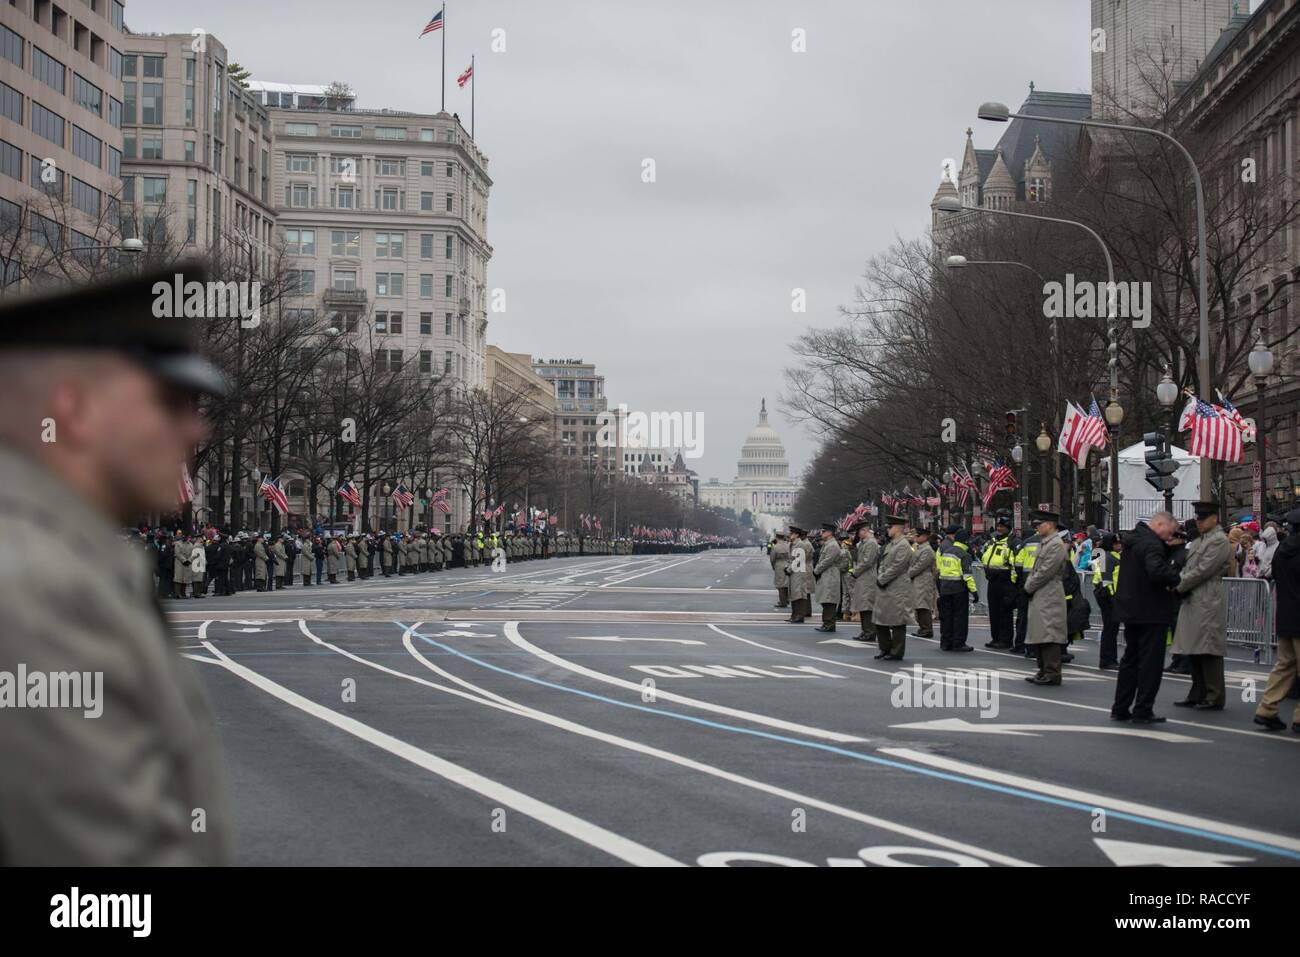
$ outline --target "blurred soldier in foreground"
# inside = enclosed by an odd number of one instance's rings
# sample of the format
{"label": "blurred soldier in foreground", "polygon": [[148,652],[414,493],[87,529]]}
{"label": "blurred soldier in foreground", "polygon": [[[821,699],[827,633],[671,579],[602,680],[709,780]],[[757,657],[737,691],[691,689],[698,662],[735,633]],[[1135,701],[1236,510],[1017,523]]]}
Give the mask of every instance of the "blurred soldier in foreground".
{"label": "blurred soldier in foreground", "polygon": [[[1272,559],[1271,572],[1277,588],[1277,610],[1276,629],[1278,638],[1277,659],[1270,673],[1254,719],[1255,723],[1270,731],[1282,730],[1287,726],[1279,716],[1279,707],[1296,681],[1300,667],[1300,509],[1296,509],[1285,516],[1290,532],[1276,550]],[[1291,731],[1300,733],[1300,705],[1292,715]]]}
{"label": "blurred soldier in foreground", "polygon": [[[9,865],[135,865],[227,863],[229,856],[229,815],[211,717],[189,663],[180,659],[151,591],[152,576],[139,555],[122,542],[118,529],[141,514],[174,509],[181,465],[207,431],[194,406],[194,396],[223,390],[222,375],[191,349],[197,320],[153,317],[154,281],[170,283],[174,271],[202,281],[201,269],[176,267],[164,276],[148,276],[53,296],[13,301],[0,308],[0,375],[10,398],[0,408],[0,600],[7,620],[0,634],[0,674],[27,673],[28,681],[0,694],[0,861]],[[36,675],[81,681],[64,683],[60,700],[33,701]]]}

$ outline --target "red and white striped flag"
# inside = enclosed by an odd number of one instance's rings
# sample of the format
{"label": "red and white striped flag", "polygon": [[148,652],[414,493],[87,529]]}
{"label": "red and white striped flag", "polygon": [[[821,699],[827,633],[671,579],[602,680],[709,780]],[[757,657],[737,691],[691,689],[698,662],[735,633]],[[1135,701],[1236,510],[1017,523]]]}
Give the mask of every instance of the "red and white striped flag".
{"label": "red and white striped flag", "polygon": [[1243,456],[1242,428],[1222,409],[1214,407],[1193,396],[1192,412],[1188,425],[1192,433],[1189,452],[1194,455],[1211,459],[1236,463],[1241,461]]}
{"label": "red and white striped flag", "polygon": [[400,483],[392,492],[391,497],[395,504],[400,508],[407,508],[411,506],[414,501],[414,494],[407,490],[404,484]]}
{"label": "red and white striped flag", "polygon": [[459,87],[464,88],[469,81],[473,78],[474,72],[474,67],[472,63],[463,73],[458,76],[457,81]]}
{"label": "red and white striped flag", "polygon": [[182,463],[181,471],[178,481],[178,502],[182,505],[189,503],[194,499],[195,493],[194,485],[189,472],[187,463]]}
{"label": "red and white striped flag", "polygon": [[268,477],[264,479],[259,489],[260,494],[275,507],[280,514],[287,514],[288,510],[287,496],[280,484],[278,477],[273,479]]}
{"label": "red and white striped flag", "polygon": [[449,492],[448,488],[440,488],[432,495],[431,504],[433,507],[446,514],[450,514],[452,510],[451,506],[448,500]]}
{"label": "red and white striped flag", "polygon": [[337,494],[346,501],[357,507],[362,507],[362,496],[354,484],[351,480],[347,480],[338,487]]}
{"label": "red and white striped flag", "polygon": [[1087,457],[1091,448],[1104,448],[1106,443],[1106,425],[1094,397],[1086,414],[1071,402],[1067,401],[1066,412],[1061,434],[1058,440],[1058,451],[1066,454],[1081,468],[1086,466]]}

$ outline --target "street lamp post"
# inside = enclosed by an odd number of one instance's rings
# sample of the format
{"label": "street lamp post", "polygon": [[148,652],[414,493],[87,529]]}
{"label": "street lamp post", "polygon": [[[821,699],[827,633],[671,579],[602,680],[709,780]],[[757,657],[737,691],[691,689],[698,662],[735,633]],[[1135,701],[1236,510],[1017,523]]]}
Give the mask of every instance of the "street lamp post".
{"label": "street lamp post", "polygon": [[[1179,392],[1167,368],[1157,388],[1157,398],[1165,413],[1161,428],[1165,435],[1169,435],[1169,415],[1179,396]],[[1164,489],[1163,494],[1165,505],[1165,510],[1171,514],[1173,513],[1173,489]]]}
{"label": "street lamp post", "polygon": [[1118,401],[1117,396],[1114,392],[1104,411],[1104,417],[1108,426],[1111,442],[1109,471],[1110,529],[1114,533],[1120,531],[1121,509],[1118,472],[1119,464],[1119,430],[1124,418],[1125,411]]}
{"label": "street lamp post", "polygon": [[1266,519],[1265,494],[1267,487],[1266,456],[1266,380],[1273,370],[1274,356],[1265,344],[1262,329],[1256,343],[1248,358],[1248,365],[1255,379],[1257,393],[1255,435],[1257,471],[1254,481],[1254,501],[1256,516],[1262,527]]}
{"label": "street lamp post", "polygon": [[[1198,294],[1199,320],[1198,376],[1200,393],[1204,398],[1212,395],[1209,344],[1208,300],[1208,262],[1206,216],[1204,192],[1201,176],[1195,160],[1183,144],[1170,134],[1151,128],[1078,119],[1047,116],[1024,116],[1010,111],[1003,103],[987,102],[980,106],[978,113],[980,119],[996,122],[1008,122],[1016,117],[1035,122],[1044,122],[1105,129],[1156,136],[1174,145],[1184,156],[1191,171],[1195,190],[1198,245]],[[1200,464],[1200,484],[1203,496],[1208,494],[1213,482],[1212,461],[1203,455]]]}
{"label": "street lamp post", "polygon": [[1041,493],[1043,502],[1050,502],[1048,456],[1052,445],[1052,441],[1043,422],[1041,426],[1039,435],[1035,438],[1035,445],[1039,452],[1042,461],[1041,468]]}
{"label": "street lamp post", "polygon": [[[1108,406],[1119,406],[1118,367],[1118,324],[1115,313],[1116,291],[1113,260],[1108,247],[1100,235],[1084,223],[1074,220],[1023,213],[987,207],[966,207],[957,198],[949,196],[937,200],[936,209],[942,212],[952,213],[971,212],[1071,225],[1084,230],[1098,243],[1106,264],[1108,282],[1107,291],[1108,362],[1110,397]],[[1113,507],[1118,491],[1118,477],[1113,464],[1110,487]],[[1112,424],[1112,441],[1117,440],[1118,426],[1118,422]],[[1122,408],[1119,416],[1122,422]]]}

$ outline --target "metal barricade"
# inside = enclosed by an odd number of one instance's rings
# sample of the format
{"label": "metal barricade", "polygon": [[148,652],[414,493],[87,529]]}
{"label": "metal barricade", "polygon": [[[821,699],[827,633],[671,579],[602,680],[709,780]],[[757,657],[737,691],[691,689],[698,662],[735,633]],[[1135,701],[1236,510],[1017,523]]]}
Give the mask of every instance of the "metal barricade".
{"label": "metal barricade", "polygon": [[1226,639],[1228,643],[1246,647],[1259,656],[1260,663],[1272,664],[1276,638],[1274,626],[1274,604],[1269,582],[1265,579],[1247,578],[1224,578],[1223,583],[1227,612]]}
{"label": "metal barricade", "polygon": [[976,584],[979,602],[971,608],[971,614],[988,616],[989,610],[987,596],[987,579],[983,565],[978,562],[972,562],[971,572]]}

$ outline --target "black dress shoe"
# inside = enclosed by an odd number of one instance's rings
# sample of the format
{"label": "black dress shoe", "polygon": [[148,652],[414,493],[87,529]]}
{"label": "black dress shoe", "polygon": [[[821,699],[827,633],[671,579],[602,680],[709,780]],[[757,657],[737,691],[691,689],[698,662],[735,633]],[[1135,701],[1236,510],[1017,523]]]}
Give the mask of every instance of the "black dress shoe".
{"label": "black dress shoe", "polygon": [[1164,723],[1168,720],[1165,717],[1153,714],[1149,715],[1133,715],[1131,719],[1133,724],[1153,724]]}
{"label": "black dress shoe", "polygon": [[1224,704],[1220,703],[1200,702],[1194,706],[1195,710],[1200,711],[1220,711],[1224,710]]}
{"label": "black dress shoe", "polygon": [[1126,711],[1122,712],[1118,712],[1112,711],[1109,716],[1112,721],[1130,721],[1132,717],[1130,713]]}
{"label": "black dress shoe", "polygon": [[1200,703],[1199,701],[1187,700],[1181,700],[1173,702],[1175,707],[1179,707],[1192,708],[1199,707]]}
{"label": "black dress shoe", "polygon": [[1118,670],[1118,662],[1108,662],[1106,663],[1102,663],[1097,666],[1098,670]]}
{"label": "black dress shoe", "polygon": [[1271,717],[1267,717],[1256,715],[1254,718],[1254,723],[1270,731],[1284,730],[1287,724],[1275,716]]}
{"label": "black dress shoe", "polygon": [[1063,653],[1061,656],[1061,663],[1069,663],[1076,659],[1074,655],[1067,653]]}
{"label": "black dress shoe", "polygon": [[949,650],[959,653],[968,652],[973,652],[975,649],[971,646],[963,644],[954,647]]}
{"label": "black dress shoe", "polygon": [[875,641],[875,636],[871,636],[864,634],[859,634],[854,636],[854,640],[865,642]]}
{"label": "black dress shoe", "polygon": [[835,631],[834,627],[822,625],[815,628],[815,631],[821,633],[830,633]]}
{"label": "black dress shoe", "polygon": [[1027,679],[1030,683],[1041,686],[1058,686],[1062,683],[1060,678],[1049,678],[1045,676],[1036,676],[1033,678]]}
{"label": "black dress shoe", "polygon": [[989,649],[1004,650],[1009,650],[1012,646],[1008,644],[990,642],[985,643],[984,647]]}
{"label": "black dress shoe", "polygon": [[874,660],[880,660],[885,659],[890,656],[887,656],[884,652],[874,655]]}
{"label": "black dress shoe", "polygon": [[1043,676],[1040,674],[1036,674],[1036,675],[1025,677],[1026,682],[1034,683]]}
{"label": "black dress shoe", "polygon": [[883,660],[898,661],[903,660],[903,656],[897,655],[885,655]]}

